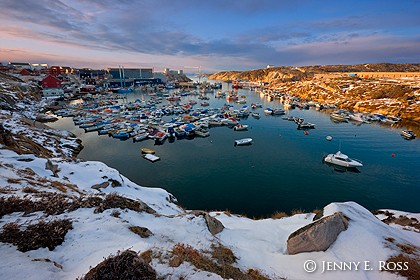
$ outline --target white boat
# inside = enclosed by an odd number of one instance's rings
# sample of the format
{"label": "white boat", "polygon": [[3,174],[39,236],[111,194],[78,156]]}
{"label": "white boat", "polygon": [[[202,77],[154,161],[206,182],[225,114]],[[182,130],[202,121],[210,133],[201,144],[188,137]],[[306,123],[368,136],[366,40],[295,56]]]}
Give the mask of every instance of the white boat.
{"label": "white boat", "polygon": [[336,121],[343,122],[347,122],[347,116],[343,115],[339,113],[334,112],[330,114],[330,118]]}
{"label": "white boat", "polygon": [[244,131],[248,129],[248,125],[240,124],[236,124],[238,125],[234,126],[234,130],[237,131]]}
{"label": "white boat", "polygon": [[357,122],[363,122],[365,121],[363,115],[360,113],[353,113],[355,114],[350,114],[349,117],[350,120]]}
{"label": "white boat", "polygon": [[401,135],[402,136],[407,139],[412,139],[416,138],[416,134],[413,131],[409,130],[402,130]]}
{"label": "white boat", "polygon": [[265,108],[267,109],[264,109],[264,113],[270,115],[273,113],[273,110],[269,108]]}
{"label": "white boat", "polygon": [[260,114],[258,112],[254,112],[253,114],[252,112],[252,117],[256,118],[257,119],[261,118],[260,117]]}
{"label": "white boat", "polygon": [[238,121],[235,119],[231,117],[230,118],[226,118],[221,120],[222,124],[225,125],[233,125],[231,126],[238,124]]}
{"label": "white boat", "polygon": [[141,133],[140,133],[134,136],[133,138],[133,142],[137,142],[147,139],[149,134],[148,132],[143,132]]}
{"label": "white boat", "polygon": [[363,165],[361,161],[354,159],[349,158],[348,156],[338,151],[337,153],[333,154],[328,154],[324,159],[325,162],[341,166],[346,167],[362,167]]}
{"label": "white boat", "polygon": [[156,156],[152,154],[145,154],[143,157],[148,160],[152,162],[156,162],[156,161],[160,160],[160,157]]}
{"label": "white boat", "polygon": [[199,136],[200,137],[206,137],[210,136],[210,135],[209,131],[204,128],[201,128],[194,130],[195,135]]}
{"label": "white boat", "polygon": [[249,145],[252,143],[252,138],[242,138],[244,139],[239,139],[234,141],[234,146],[238,146]]}
{"label": "white boat", "polygon": [[285,111],[284,110],[279,108],[276,108],[272,110],[272,115],[284,115],[285,113]]}

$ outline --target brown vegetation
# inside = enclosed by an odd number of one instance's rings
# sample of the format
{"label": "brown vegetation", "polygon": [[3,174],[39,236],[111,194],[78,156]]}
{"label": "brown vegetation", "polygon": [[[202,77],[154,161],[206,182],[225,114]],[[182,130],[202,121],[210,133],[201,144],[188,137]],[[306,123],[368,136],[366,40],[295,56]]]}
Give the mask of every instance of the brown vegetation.
{"label": "brown vegetation", "polygon": [[250,270],[246,273],[242,271],[238,268],[231,265],[236,259],[231,250],[222,246],[213,247],[212,257],[216,258],[217,262],[213,261],[212,259],[189,245],[178,243],[173,247],[172,252],[173,257],[171,259],[169,263],[171,267],[178,267],[185,261],[190,263],[198,269],[214,273],[219,275],[225,279],[229,278],[234,279],[269,279],[256,270]]}
{"label": "brown vegetation", "polygon": [[80,208],[95,208],[95,213],[100,213],[108,209],[116,208],[123,209],[129,209],[138,212],[156,213],[155,211],[144,203],[140,201],[137,201],[114,194],[109,194],[104,198],[92,195],[75,198],[61,194],[55,193],[35,193],[40,200],[36,200],[29,198],[22,198],[14,196],[6,197],[0,197],[0,218],[7,214],[10,214],[16,212],[23,212],[27,214],[35,212],[42,211],[49,215],[55,215],[63,213],[67,211],[74,211]]}
{"label": "brown vegetation", "polygon": [[82,279],[85,280],[104,280],[127,279],[139,279],[148,280],[157,279],[157,275],[154,269],[135,252],[130,250],[126,250],[121,253],[119,253],[115,256],[111,256],[106,259],[95,267],[90,270]]}
{"label": "brown vegetation", "polygon": [[387,272],[393,273],[401,275],[399,276],[407,277],[408,280],[419,280],[420,278],[420,259],[419,257],[415,257],[403,254],[399,254],[399,255],[388,258],[386,262],[388,264],[392,264],[391,266],[392,268],[395,263],[399,263],[402,264],[406,263],[408,268],[407,270],[402,269],[400,270],[390,270]]}
{"label": "brown vegetation", "polygon": [[16,245],[18,250],[24,252],[31,250],[35,250],[39,248],[47,248],[52,251],[57,246],[63,243],[66,234],[72,227],[72,222],[68,219],[64,219],[62,220],[56,220],[47,222],[42,220],[36,224],[31,224],[27,226],[25,230],[20,230],[20,226],[16,223],[9,223],[3,226],[0,235],[0,242],[9,243]]}

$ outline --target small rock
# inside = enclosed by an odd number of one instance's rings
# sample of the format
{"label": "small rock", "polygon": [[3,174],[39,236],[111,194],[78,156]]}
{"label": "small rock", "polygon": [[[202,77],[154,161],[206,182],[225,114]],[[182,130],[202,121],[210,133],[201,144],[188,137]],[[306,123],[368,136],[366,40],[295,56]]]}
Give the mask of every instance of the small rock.
{"label": "small rock", "polygon": [[91,188],[94,189],[98,190],[102,188],[106,188],[108,187],[110,183],[108,182],[104,182],[102,183],[93,185]]}
{"label": "small rock", "polygon": [[138,235],[143,238],[146,238],[154,234],[148,229],[149,228],[137,226],[133,226],[129,228],[132,232]]}

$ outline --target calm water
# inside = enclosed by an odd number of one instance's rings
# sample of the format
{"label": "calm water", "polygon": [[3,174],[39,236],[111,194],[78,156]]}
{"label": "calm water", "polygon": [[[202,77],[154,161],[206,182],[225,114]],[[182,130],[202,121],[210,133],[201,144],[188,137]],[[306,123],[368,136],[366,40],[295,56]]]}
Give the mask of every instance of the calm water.
{"label": "calm water", "polygon": [[[61,119],[50,126],[71,131],[81,138],[85,147],[79,155],[83,159],[101,161],[117,169],[131,180],[143,186],[162,187],[176,196],[181,205],[189,209],[223,210],[228,209],[233,212],[256,216],[268,215],[276,211],[288,212],[294,209],[303,209],[308,211],[323,207],[331,202],[354,201],[370,209],[389,208],[415,212],[420,212],[420,143],[418,139],[410,141],[404,140],[400,135],[400,129],[374,124],[365,124],[358,126],[351,123],[335,123],[330,120],[328,114],[312,110],[290,110],[288,115],[299,117],[316,124],[316,129],[310,130],[308,135],[296,129],[294,122],[286,121],[274,116],[265,116],[262,110],[266,107],[281,107],[277,100],[271,101],[255,92],[240,89],[240,94],[247,95],[247,106],[254,102],[264,103],[263,107],[256,110],[262,117],[258,120],[251,117],[240,122],[249,125],[249,131],[236,132],[226,127],[210,128],[210,137],[190,140],[176,140],[173,144],[166,141],[164,145],[154,147],[154,142],[150,140],[134,143],[130,140],[121,141],[105,136],[98,136],[96,132],[86,133],[74,125],[71,118]],[[338,171],[322,162],[323,155],[337,152],[340,141],[342,152],[354,158],[362,160],[364,164],[359,173]],[[161,160],[154,164],[142,158],[138,148],[146,147],[154,149]],[[233,147],[233,140],[245,137],[252,137],[255,143],[251,146]],[[214,99],[211,93],[210,106],[216,108],[226,103],[226,99]],[[142,94],[129,94],[127,99],[149,98]],[[184,102],[197,97],[184,97],[180,102]],[[324,139],[328,134],[334,137],[330,142]],[[244,105],[235,104],[236,109]]]}

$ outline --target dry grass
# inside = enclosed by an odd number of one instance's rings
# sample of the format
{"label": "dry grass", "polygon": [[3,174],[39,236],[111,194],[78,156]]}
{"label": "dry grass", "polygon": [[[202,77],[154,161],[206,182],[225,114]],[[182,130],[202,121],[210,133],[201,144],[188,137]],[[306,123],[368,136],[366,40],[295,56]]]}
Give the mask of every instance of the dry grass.
{"label": "dry grass", "polygon": [[418,250],[415,246],[406,244],[398,243],[397,246],[398,247],[402,250],[401,251],[407,254],[416,254],[416,253]]}
{"label": "dry grass", "polygon": [[393,273],[394,273],[407,278],[409,280],[419,280],[420,278],[420,258],[416,257],[412,257],[404,254],[398,254],[400,255],[390,257],[386,262],[389,264],[402,263],[406,263],[409,269],[405,270],[401,270],[387,271]]}
{"label": "dry grass", "polygon": [[284,218],[290,216],[287,213],[279,211],[277,211],[275,212],[271,215],[272,220],[273,219],[279,219]]}
{"label": "dry grass", "polygon": [[22,180],[23,179],[17,178],[8,178],[7,181],[8,183],[13,184],[20,184]]}
{"label": "dry grass", "polygon": [[153,251],[150,249],[145,251],[140,254],[140,258],[141,256],[145,262],[149,264],[152,260],[153,256]]}
{"label": "dry grass", "polygon": [[36,224],[29,224],[26,229],[22,231],[17,223],[9,223],[3,226],[0,236],[0,242],[9,243],[16,245],[18,250],[24,252],[31,250],[35,250],[39,248],[47,248],[52,251],[57,246],[63,243],[66,234],[72,227],[72,222],[68,219],[61,220],[56,220],[47,222],[45,221],[41,221]]}
{"label": "dry grass", "polygon": [[305,214],[306,212],[305,210],[301,209],[293,209],[291,212],[291,216],[299,214]]}
{"label": "dry grass", "polygon": [[212,258],[216,259],[219,263],[223,264],[225,263],[230,264],[234,264],[232,263],[236,262],[237,258],[232,251],[232,250],[220,244],[216,245],[218,246],[212,245],[211,249],[212,248],[211,254]]}
{"label": "dry grass", "polygon": [[107,209],[117,208],[124,209],[129,209],[138,212],[144,212],[142,211],[152,214],[156,212],[146,204],[140,201],[138,201],[128,198],[120,196],[116,193],[112,193],[107,195],[103,201],[95,210],[96,213],[101,212],[102,212]]}
{"label": "dry grass", "polygon": [[28,198],[22,198],[14,196],[8,197],[0,197],[0,218],[7,214],[18,212],[23,212],[27,214],[35,212],[42,211],[49,215],[54,215],[63,213],[67,211],[74,211],[80,208],[95,208],[95,213],[101,213],[107,209],[117,208],[124,209],[129,209],[138,212],[154,213],[155,211],[141,201],[137,201],[114,194],[110,194],[103,198],[99,196],[83,196],[76,199],[64,194],[54,193],[42,193],[40,192],[36,194],[40,199],[36,200]]}
{"label": "dry grass", "polygon": [[270,279],[257,272],[254,270],[250,270],[246,273],[243,272],[238,268],[231,265],[236,259],[231,250],[220,245],[213,248],[212,256],[214,255],[217,260],[216,262],[211,259],[189,245],[178,243],[173,247],[172,252],[173,257],[170,260],[169,265],[173,267],[178,267],[185,261],[190,263],[198,269],[217,274],[225,279],[242,279],[246,280],[251,279]]}
{"label": "dry grass", "polygon": [[39,191],[37,189],[27,186],[22,188],[22,192],[27,193],[39,193]]}
{"label": "dry grass", "polygon": [[126,250],[125,252],[119,253],[115,256],[111,256],[106,259],[95,267],[90,270],[82,279],[85,280],[104,280],[127,279],[138,279],[147,280],[158,279],[155,271],[147,262],[137,255],[135,251]]}

